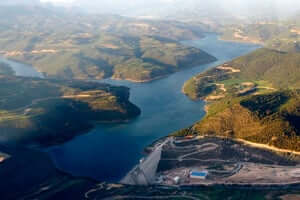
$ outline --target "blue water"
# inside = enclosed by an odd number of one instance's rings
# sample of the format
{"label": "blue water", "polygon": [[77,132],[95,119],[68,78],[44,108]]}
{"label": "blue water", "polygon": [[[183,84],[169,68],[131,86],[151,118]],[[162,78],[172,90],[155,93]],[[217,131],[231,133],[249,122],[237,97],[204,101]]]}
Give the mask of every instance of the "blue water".
{"label": "blue water", "polygon": [[29,66],[25,64],[10,60],[7,59],[3,57],[0,57],[0,62],[3,62],[8,64],[12,67],[16,74],[16,76],[32,77],[36,77],[43,78],[43,77],[42,73],[38,72],[31,66]]}
{"label": "blue water", "polygon": [[257,45],[234,43],[221,41],[217,39],[217,35],[212,34],[201,40],[183,42],[184,44],[200,48],[217,57],[218,61],[173,74],[166,78],[149,83],[132,83],[125,81],[106,80],[105,82],[117,85],[122,85],[131,88],[131,95],[130,100],[142,109],[142,114],[135,120],[129,123],[123,124],[115,124],[99,125],[89,132],[83,135],[77,137],[71,141],[59,146],[51,147],[48,151],[58,168],[59,168],[74,175],[90,177],[102,181],[118,181],[143,157],[142,153],[144,148],[156,140],[175,131],[189,126],[201,119],[205,114],[203,109],[204,105],[203,101],[195,102],[191,101],[181,93],[181,88],[186,80],[210,67],[215,66],[252,51],[259,47]]}
{"label": "blue water", "polygon": [[217,35],[211,34],[204,39],[197,41],[187,41],[182,43],[199,48],[200,48],[217,57],[218,61],[173,74],[163,79],[148,83],[132,83],[125,81],[104,80],[106,82],[117,85],[122,85],[131,88],[131,95],[130,100],[142,109],[142,114],[135,120],[125,124],[113,124],[99,125],[87,133],[77,137],[66,143],[46,149],[58,168],[74,175],[89,177],[102,181],[118,181],[143,157],[142,153],[144,148],[156,140],[175,131],[189,126],[201,119],[205,114],[203,109],[204,105],[203,101],[195,102],[191,101],[181,93],[181,88],[186,80],[210,67],[213,67],[254,50],[259,47],[255,45],[234,43],[221,41],[217,39]]}

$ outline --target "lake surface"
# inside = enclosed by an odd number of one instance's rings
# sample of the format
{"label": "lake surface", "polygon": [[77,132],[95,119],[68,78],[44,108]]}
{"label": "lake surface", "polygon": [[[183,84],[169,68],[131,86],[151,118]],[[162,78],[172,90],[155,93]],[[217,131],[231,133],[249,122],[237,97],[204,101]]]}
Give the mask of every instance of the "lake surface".
{"label": "lake surface", "polygon": [[99,125],[88,133],[75,138],[71,141],[59,146],[53,147],[48,150],[57,167],[74,175],[91,177],[101,181],[119,181],[132,167],[138,163],[142,155],[143,149],[154,141],[175,131],[189,126],[201,119],[205,114],[203,109],[204,105],[204,101],[194,102],[189,100],[186,96],[181,93],[181,89],[185,81],[208,68],[225,62],[254,50],[259,47],[256,45],[244,44],[221,41],[217,39],[217,35],[212,34],[201,40],[197,41],[186,41],[185,44],[203,49],[216,57],[218,61],[173,74],[166,78],[149,83],[132,83],[125,81],[106,80],[105,82],[117,85],[122,85],[131,88],[131,95],[130,100],[142,109],[142,114],[135,120],[126,124],[113,124]]}
{"label": "lake surface", "polygon": [[90,177],[102,181],[119,181],[129,170],[136,165],[143,156],[142,152],[145,147],[161,137],[166,136],[175,131],[187,127],[200,120],[205,114],[203,109],[205,105],[203,101],[193,102],[180,92],[185,81],[189,79],[193,76],[209,68],[221,64],[234,58],[245,54],[254,50],[260,46],[249,44],[244,44],[222,41],[214,34],[209,34],[206,38],[196,41],[185,41],[184,44],[200,48],[215,56],[219,61],[179,72],[169,76],[163,79],[148,83],[132,83],[125,81],[105,80],[104,82],[110,83],[116,85],[122,85],[131,88],[131,93],[130,100],[142,109],[142,113],[137,119],[125,124],[111,124],[99,125],[87,133],[77,137],[66,143],[46,149],[58,168],[77,176],[81,176]]}
{"label": "lake surface", "polygon": [[18,76],[32,77],[36,77],[43,78],[43,77],[42,73],[37,72],[32,66],[29,66],[25,64],[20,63],[15,61],[9,60],[3,57],[0,57],[0,62],[8,63],[15,72],[17,77]]}

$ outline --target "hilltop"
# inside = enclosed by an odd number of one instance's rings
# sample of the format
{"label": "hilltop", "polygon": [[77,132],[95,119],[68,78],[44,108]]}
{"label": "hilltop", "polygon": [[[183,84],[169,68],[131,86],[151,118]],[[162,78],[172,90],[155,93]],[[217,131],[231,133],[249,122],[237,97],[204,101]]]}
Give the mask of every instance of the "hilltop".
{"label": "hilltop", "polygon": [[265,144],[279,148],[300,151],[300,129],[299,125],[300,115],[299,111],[300,105],[300,64],[300,53],[294,52],[284,52],[267,49],[260,49],[254,52],[236,59],[198,75],[187,81],[183,89],[186,95],[195,100],[199,99],[203,99],[209,102],[207,108],[207,115],[203,120],[197,123],[191,128],[178,132],[179,135],[193,134],[225,136],[226,137],[243,139],[249,141]]}
{"label": "hilltop", "polygon": [[63,142],[70,139],[80,133],[93,127],[95,122],[108,122],[125,121],[132,119],[140,114],[140,110],[129,101],[129,89],[125,87],[120,87],[94,82],[72,81],[64,81],[40,79],[25,78],[10,76],[4,76],[0,75],[0,122],[1,136],[4,140],[30,143],[35,142],[48,145]]}
{"label": "hilltop", "polygon": [[267,48],[288,52],[299,52],[300,40],[300,31],[299,16],[295,15],[285,20],[262,20],[258,22],[249,22],[242,24],[237,24],[229,25],[225,26],[219,30],[221,33],[221,39],[232,41],[245,42],[256,43],[261,44]]}
{"label": "hilltop", "polygon": [[8,58],[32,65],[39,71],[48,77],[68,79],[102,79],[107,78],[124,79],[132,81],[141,82],[150,81],[184,69],[211,62],[217,59],[201,50],[183,45],[179,41],[198,39],[203,37],[204,24],[190,25],[184,22],[168,21],[148,20],[129,18],[112,15],[90,15],[69,13],[65,11],[50,9],[44,7],[8,6],[0,7],[0,17],[6,20],[0,20],[1,39],[0,46],[2,50],[0,53]]}

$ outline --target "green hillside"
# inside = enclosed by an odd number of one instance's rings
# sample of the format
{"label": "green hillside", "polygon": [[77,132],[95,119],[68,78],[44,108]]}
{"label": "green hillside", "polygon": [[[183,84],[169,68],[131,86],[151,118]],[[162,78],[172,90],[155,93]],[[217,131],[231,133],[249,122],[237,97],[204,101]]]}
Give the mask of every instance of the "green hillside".
{"label": "green hillside", "polygon": [[117,87],[93,82],[71,81],[63,81],[25,78],[0,76],[0,121],[1,137],[22,142],[30,142],[34,141],[43,144],[48,144],[59,143],[74,137],[75,135],[92,127],[95,122],[103,122],[126,121],[135,117],[140,114],[140,110],[136,106],[129,102],[129,89],[124,87]]}
{"label": "green hillside", "polygon": [[226,27],[225,28],[222,35],[222,39],[229,40],[243,41],[245,42],[264,43],[272,39],[276,36],[281,35],[281,36],[286,35],[289,31],[288,26],[285,25],[277,22],[261,22],[259,23],[253,23],[241,25],[234,25]]}
{"label": "green hillside", "polygon": [[178,132],[178,134],[189,134],[214,135],[239,138],[254,142],[266,144],[280,148],[300,151],[300,129],[299,125],[300,115],[300,53],[290,52],[289,53],[266,49],[260,49],[254,52],[236,59],[198,75],[187,81],[183,89],[186,95],[195,100],[199,99],[204,99],[208,101],[207,112],[205,119],[194,125],[192,129],[189,129]]}
{"label": "green hillside", "polygon": [[226,40],[242,42],[258,43],[263,45],[268,48],[289,52],[299,52],[300,36],[300,31],[299,16],[295,16],[290,19],[279,21],[262,21],[254,23],[237,24],[229,26],[225,26],[222,30],[220,30],[222,39]]}
{"label": "green hillside", "polygon": [[287,53],[274,50],[264,49],[260,49],[250,54],[242,57],[241,57],[227,64],[233,68],[241,70],[241,73],[232,76],[242,79],[257,80],[263,80],[269,82],[273,86],[280,89],[285,89],[289,88],[291,89],[300,87],[300,53]]}
{"label": "green hillside", "polygon": [[[124,79],[141,82],[153,80],[174,72],[205,63],[215,61],[214,57],[200,50],[182,45],[179,41],[184,40],[198,39],[203,37],[202,25],[189,25],[183,22],[142,20],[116,16],[104,15],[80,15],[43,8],[36,7],[35,8],[18,6],[4,7],[0,7],[0,16],[4,17],[0,21],[0,42],[1,54],[9,58],[30,64],[49,77],[61,78],[88,79],[100,79],[112,77],[118,79]],[[9,13],[18,13],[16,16]]]}
{"label": "green hillside", "polygon": [[[300,85],[300,53],[294,52],[282,52],[263,48],[255,51],[245,56],[240,57],[230,62],[207,71],[194,77],[187,82],[184,87],[184,91],[191,99],[203,98],[210,94],[219,95],[223,95],[229,93],[237,93],[247,88],[251,89],[270,91],[285,89],[299,89]],[[226,92],[220,89],[220,85],[224,85]],[[217,88],[216,82],[219,86]]]}

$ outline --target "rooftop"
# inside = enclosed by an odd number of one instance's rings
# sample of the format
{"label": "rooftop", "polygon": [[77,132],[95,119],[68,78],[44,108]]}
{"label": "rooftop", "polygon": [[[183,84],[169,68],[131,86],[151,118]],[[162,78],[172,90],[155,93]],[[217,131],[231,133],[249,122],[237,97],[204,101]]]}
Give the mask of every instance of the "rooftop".
{"label": "rooftop", "polygon": [[192,176],[206,177],[208,174],[208,172],[206,171],[196,172],[198,171],[193,171],[189,174]]}

